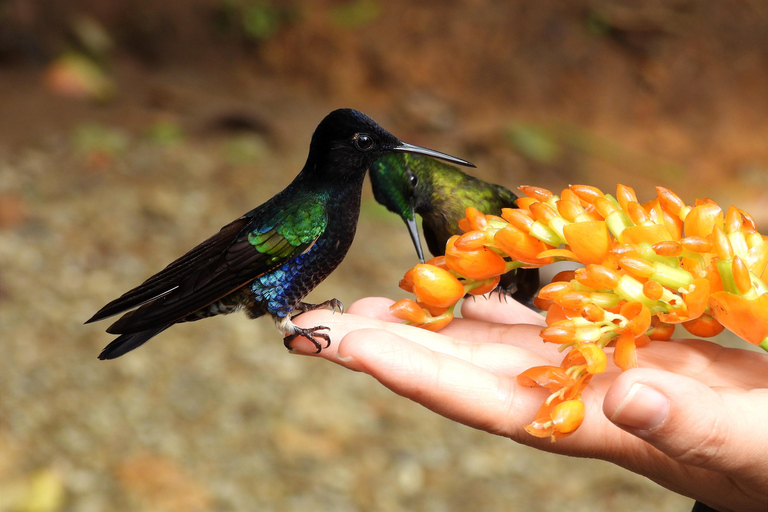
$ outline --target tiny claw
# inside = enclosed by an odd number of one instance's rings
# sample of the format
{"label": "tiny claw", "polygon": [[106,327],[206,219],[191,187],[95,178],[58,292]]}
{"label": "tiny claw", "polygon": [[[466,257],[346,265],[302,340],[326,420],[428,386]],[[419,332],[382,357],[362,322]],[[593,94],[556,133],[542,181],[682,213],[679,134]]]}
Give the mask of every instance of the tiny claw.
{"label": "tiny claw", "polygon": [[[317,350],[313,353],[319,354],[323,348],[328,348],[331,343],[330,334],[317,332],[317,331],[325,329],[330,330],[328,326],[316,326],[307,329],[296,327],[294,329],[294,333],[284,337],[284,345],[289,351],[292,350],[291,345],[294,340],[299,336],[303,336],[313,343]],[[326,343],[324,347],[315,339],[317,337],[324,339]]]}
{"label": "tiny claw", "polygon": [[293,311],[297,312],[292,316],[295,317],[306,312],[318,309],[330,309],[334,313],[339,312],[343,314],[344,312],[344,306],[339,300],[334,298],[318,304],[313,304],[301,302],[294,307]]}

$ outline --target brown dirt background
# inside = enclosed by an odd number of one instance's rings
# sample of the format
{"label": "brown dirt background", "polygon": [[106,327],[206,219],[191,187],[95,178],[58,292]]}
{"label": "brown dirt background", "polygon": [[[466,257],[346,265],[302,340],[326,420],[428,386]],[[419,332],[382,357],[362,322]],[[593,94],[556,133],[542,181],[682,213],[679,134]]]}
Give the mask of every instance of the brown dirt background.
{"label": "brown dirt background", "polygon": [[[688,201],[707,196],[749,210],[763,227],[768,219],[768,14],[763,1],[433,1],[273,2],[282,17],[276,31],[260,42],[219,24],[222,10],[265,4],[219,0],[168,1],[4,0],[0,2],[0,318],[0,511],[325,511],[690,510],[691,501],[605,462],[552,456],[445,420],[389,392],[369,378],[315,360],[287,355],[270,321],[235,316],[175,327],[138,351],[113,362],[97,362],[98,351],[111,339],[100,325],[81,325],[96,309],[156,271],[227,222],[278,192],[301,169],[312,129],[327,112],[341,106],[362,109],[403,140],[462,156],[478,164],[477,175],[511,187],[532,184],[558,189],[577,181],[612,191],[619,182],[635,187],[640,198],[651,198],[655,184],[670,187]],[[338,298],[347,304],[367,295],[403,296],[396,283],[415,258],[403,224],[375,203],[366,184],[358,236],[345,262],[309,299]],[[109,102],[90,101],[57,95],[43,80],[51,62],[73,46],[72,26],[84,16],[99,23],[115,44],[105,63],[118,91]],[[171,127],[173,137],[158,135],[159,127]]]}

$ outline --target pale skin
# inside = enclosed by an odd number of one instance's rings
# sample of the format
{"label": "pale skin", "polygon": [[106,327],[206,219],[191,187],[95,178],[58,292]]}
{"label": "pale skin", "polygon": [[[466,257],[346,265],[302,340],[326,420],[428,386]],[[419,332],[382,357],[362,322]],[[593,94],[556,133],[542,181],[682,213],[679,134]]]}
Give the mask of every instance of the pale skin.
{"label": "pale skin", "polygon": [[293,341],[294,352],[321,357],[352,370],[367,373],[398,394],[452,420],[552,453],[603,459],[647,477],[673,491],[696,499],[720,511],[768,511],[768,355],[697,340],[656,341],[638,350],[639,368],[622,372],[610,363],[605,373],[596,376],[583,394],[587,414],[577,433],[555,442],[530,436],[524,429],[548,394],[546,390],[520,387],[515,376],[531,366],[558,365],[564,356],[538,336],[544,318],[512,300],[504,301],[493,295],[463,302],[462,314],[438,334],[402,324],[389,314],[390,299],[368,298],[355,302],[344,315],[321,310],[309,312],[294,319],[301,327],[330,326],[331,345],[317,355],[315,346],[302,337]]}

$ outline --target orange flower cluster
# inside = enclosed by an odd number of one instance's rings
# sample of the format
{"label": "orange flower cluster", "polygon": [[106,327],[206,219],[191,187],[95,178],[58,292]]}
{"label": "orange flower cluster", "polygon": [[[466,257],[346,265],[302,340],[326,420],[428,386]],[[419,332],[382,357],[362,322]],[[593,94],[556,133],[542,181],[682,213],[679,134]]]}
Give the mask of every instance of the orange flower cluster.
{"label": "orange flower cluster", "polygon": [[703,198],[690,207],[667,188],[657,187],[657,197],[641,205],[632,189],[619,184],[615,198],[591,186],[573,185],[558,196],[540,187],[519,187],[525,196],[517,200],[519,209],[504,209],[501,217],[483,214],[470,207],[459,224],[464,233],[447,241],[446,255],[416,266],[405,275],[399,286],[416,295],[417,302],[405,298],[391,307],[393,314],[409,323],[436,331],[451,322],[455,305],[466,293],[485,294],[497,287],[500,275],[519,267],[533,268],[564,260],[580,262],[584,267],[558,274],[551,283],[542,288],[535,303],[547,313],[547,325],[540,334],[545,342],[558,343],[567,353],[560,366],[545,366],[528,369],[517,377],[520,385],[547,388],[552,392],[526,430],[534,436],[558,438],[572,434],[580,425],[586,411],[580,395],[593,376],[604,371],[607,365],[606,346],[612,345],[614,364],[623,370],[637,367],[636,348],[655,340],[670,340],[676,324],[681,324],[692,334],[703,337],[717,335],[725,327],[747,341],[768,350],[768,239],[759,233],[750,214],[732,206],[725,212],[712,200]]}

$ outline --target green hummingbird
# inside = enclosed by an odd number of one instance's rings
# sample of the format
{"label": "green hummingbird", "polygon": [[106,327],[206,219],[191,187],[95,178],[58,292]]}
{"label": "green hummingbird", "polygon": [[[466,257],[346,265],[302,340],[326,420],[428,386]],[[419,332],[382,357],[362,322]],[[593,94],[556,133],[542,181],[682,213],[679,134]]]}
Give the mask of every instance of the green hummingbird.
{"label": "green hummingbird", "polygon": [[360,212],[361,193],[365,174],[374,161],[387,154],[397,152],[416,152],[468,166],[474,166],[467,161],[429,149],[402,142],[363,113],[350,109],[339,109],[332,112],[321,121],[311,138],[308,157],[302,170],[286,188],[264,203],[235,220],[135,288],[104,306],[87,323],[122,314],[106,331],[119,336],[100,353],[99,359],[114,359],[136,348],[174,324],[244,310],[251,319],[269,314],[283,335],[286,347],[300,334],[314,343],[318,352],[322,349],[321,338],[327,346],[331,343],[325,326],[301,328],[292,322],[292,316],[320,307],[341,308],[341,304],[336,298],[320,304],[305,304],[302,299],[329,275],[341,262],[353,241]]}
{"label": "green hummingbird", "polygon": [[[486,214],[500,215],[502,208],[516,208],[517,196],[505,187],[486,182],[463,172],[456,167],[426,156],[399,153],[387,155],[377,160],[370,169],[371,182],[375,199],[389,210],[399,215],[406,223],[420,261],[425,262],[415,215],[419,214],[422,219],[422,227],[429,252],[434,256],[444,255],[446,243],[451,236],[462,233],[457,223],[465,216],[466,208],[471,206]],[[520,302],[533,307],[532,301],[538,292],[539,282],[538,269],[520,269],[511,271],[502,277],[499,288]]]}

